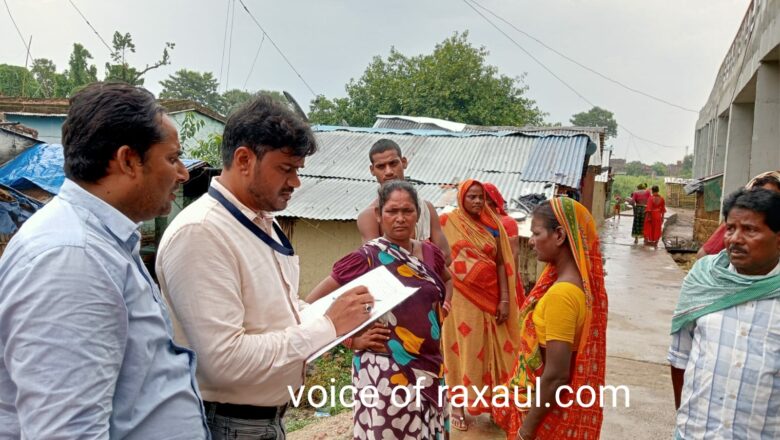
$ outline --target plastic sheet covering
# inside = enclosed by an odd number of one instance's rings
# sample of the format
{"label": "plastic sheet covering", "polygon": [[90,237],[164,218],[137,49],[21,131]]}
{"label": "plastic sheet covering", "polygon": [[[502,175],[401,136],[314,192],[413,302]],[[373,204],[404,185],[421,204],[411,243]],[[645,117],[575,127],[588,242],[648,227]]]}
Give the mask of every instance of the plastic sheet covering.
{"label": "plastic sheet covering", "polygon": [[24,221],[25,221],[39,209],[43,207],[43,203],[35,200],[14,189],[4,185],[0,185],[0,234],[9,235],[15,233]]}
{"label": "plastic sheet covering", "polygon": [[27,189],[33,187],[38,187],[52,194],[57,194],[65,179],[63,166],[64,162],[63,147],[57,144],[38,144],[25,150],[15,158],[0,167],[0,183],[15,189]]}
{"label": "plastic sheet covering", "polygon": [[[65,179],[64,168],[64,157],[62,144],[39,144],[25,150],[15,158],[0,167],[0,184],[6,185],[13,188],[22,190],[37,187],[42,189],[53,195],[57,195]],[[190,170],[209,165],[201,160],[193,159],[182,159],[185,167]]]}

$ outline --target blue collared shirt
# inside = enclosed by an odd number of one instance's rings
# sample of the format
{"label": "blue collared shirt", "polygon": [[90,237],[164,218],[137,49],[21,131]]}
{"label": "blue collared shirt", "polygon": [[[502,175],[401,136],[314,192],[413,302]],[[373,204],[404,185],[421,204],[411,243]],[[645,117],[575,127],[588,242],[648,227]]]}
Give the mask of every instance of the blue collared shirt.
{"label": "blue collared shirt", "polygon": [[171,325],[160,293],[141,260],[139,226],[117,210],[67,179],[58,196],[27,221],[11,241],[0,260],[0,439],[114,439],[203,439],[209,437],[203,407],[195,380],[195,353],[173,344]]}

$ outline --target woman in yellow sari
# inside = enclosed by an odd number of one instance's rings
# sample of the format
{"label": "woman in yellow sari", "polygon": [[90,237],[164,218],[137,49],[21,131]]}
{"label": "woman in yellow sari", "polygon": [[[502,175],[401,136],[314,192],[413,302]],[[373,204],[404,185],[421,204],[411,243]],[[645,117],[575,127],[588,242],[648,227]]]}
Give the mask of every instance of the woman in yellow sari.
{"label": "woman in yellow sari", "polygon": [[464,407],[472,414],[489,413],[493,387],[506,382],[511,372],[520,340],[520,327],[515,268],[507,234],[496,214],[486,206],[484,190],[481,183],[474,180],[467,180],[460,184],[458,194],[458,209],[440,216],[442,229],[451,247],[452,262],[449,267],[453,279],[454,289],[449,315],[444,321],[442,341],[446,371],[445,378],[450,394],[452,408],[451,427],[461,430],[467,429]]}
{"label": "woman in yellow sari", "polygon": [[[520,440],[579,439],[598,440],[604,413],[597,398],[605,379],[607,303],[598,235],[593,218],[584,206],[570,198],[560,197],[539,205],[533,212],[530,242],[539,260],[548,263],[534,288],[526,298],[520,312],[522,323],[522,341],[514,372],[507,386],[509,390],[509,406],[493,408],[493,419],[507,432],[507,438]],[[582,397],[578,403],[569,390],[581,390]],[[595,392],[596,405],[587,405]],[[555,399],[559,388],[563,392]]]}

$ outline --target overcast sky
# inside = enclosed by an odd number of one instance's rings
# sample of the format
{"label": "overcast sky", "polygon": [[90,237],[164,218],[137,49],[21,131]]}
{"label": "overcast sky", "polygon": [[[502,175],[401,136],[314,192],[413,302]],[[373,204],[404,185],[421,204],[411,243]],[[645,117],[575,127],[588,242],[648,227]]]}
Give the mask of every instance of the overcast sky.
{"label": "overcast sky", "polygon": [[[553,48],[610,77],[642,91],[698,111],[708,99],[717,71],[749,6],[749,0],[477,0],[482,5]],[[501,74],[525,77],[529,95],[548,114],[547,121],[568,124],[571,115],[591,107],[468,7],[464,0],[399,0],[388,2],[369,0],[243,0],[246,5],[314,91],[330,98],[345,95],[344,84],[351,78],[359,78],[374,55],[386,56],[393,45],[406,56],[432,52],[434,45],[458,31],[469,30],[471,43],[490,50],[489,63],[497,66]],[[136,66],[157,61],[167,40],[176,43],[171,64],[147,74],[145,86],[158,94],[161,80],[181,68],[212,72],[231,88],[288,90],[306,110],[313,95],[266,39],[251,75],[249,70],[263,35],[237,0],[233,19],[231,52],[223,54],[228,4],[234,0],[142,0],[126,1],[72,0],[108,43],[114,31],[131,32],[138,51],[129,61]],[[635,138],[621,128],[614,144],[615,156],[632,160],[672,162],[682,158],[686,145],[692,148],[697,114],[680,110],[631,93],[559,57],[537,43],[496,21],[509,35],[588,100],[615,113],[616,121],[638,136],[678,148],[663,148]],[[60,71],[66,67],[73,42],[82,42],[90,51],[102,77],[109,53],[68,0],[5,0],[26,39],[32,34],[31,55],[52,59]],[[3,4],[0,13],[0,63],[24,65],[26,52]]]}

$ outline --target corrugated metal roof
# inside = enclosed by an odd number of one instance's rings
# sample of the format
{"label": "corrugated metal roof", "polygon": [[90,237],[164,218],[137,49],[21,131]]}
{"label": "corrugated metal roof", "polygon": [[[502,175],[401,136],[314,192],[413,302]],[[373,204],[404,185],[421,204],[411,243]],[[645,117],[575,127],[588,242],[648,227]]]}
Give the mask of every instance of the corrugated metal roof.
{"label": "corrugated metal roof", "polygon": [[589,141],[587,136],[562,137],[558,136],[549,136],[538,139],[535,144],[527,163],[522,172],[523,180],[553,182],[574,188],[579,188],[587,146]]}
{"label": "corrugated metal roof", "polygon": [[296,190],[286,210],[278,214],[282,217],[295,217],[320,220],[352,220],[376,198],[377,184],[369,170],[368,152],[372,144],[383,137],[396,141],[409,161],[404,177],[416,183],[421,197],[432,202],[438,208],[456,204],[454,184],[468,178],[495,184],[507,201],[531,194],[542,194],[549,199],[554,195],[557,185],[579,188],[585,157],[590,141],[586,135],[544,136],[497,132],[487,133],[458,133],[439,130],[427,130],[314,126],[314,130],[319,146],[319,152],[310,159],[301,171],[301,187]]}
{"label": "corrugated metal roof", "polygon": [[441,119],[426,117],[421,117],[394,115],[378,115],[373,127],[378,128],[415,129],[436,129],[459,132],[465,128],[466,124]]}
{"label": "corrugated metal roof", "polygon": [[382,138],[392,139],[401,146],[404,154],[409,160],[409,165],[405,173],[406,178],[428,184],[443,184],[454,183],[489,172],[515,174],[517,180],[537,182],[550,182],[579,189],[585,153],[588,145],[588,136],[553,136],[539,137],[520,134],[506,135],[501,134],[461,136],[446,132],[439,132],[433,137],[417,132],[410,134],[393,130],[351,128],[343,130],[315,127],[315,134],[320,148],[314,160],[309,160],[301,175],[313,177],[330,177],[347,179],[370,180],[368,150],[373,143]]}
{"label": "corrugated metal roof", "polygon": [[[317,220],[352,220],[376,198],[378,186],[375,181],[331,178],[316,178],[303,176],[301,180],[301,187],[295,190],[287,209],[276,215],[280,217],[293,217]],[[554,195],[555,185],[547,182],[525,182],[492,173],[474,177],[478,180],[494,183],[511,205],[511,199],[530,194],[542,194],[549,199]],[[456,197],[456,189],[451,185],[421,184],[416,186],[420,197],[433,203],[435,207],[440,208],[457,204]]]}
{"label": "corrugated metal roof", "polygon": [[667,184],[687,185],[695,182],[697,180],[693,179],[688,179],[676,177],[665,177],[664,179],[664,183]]}

